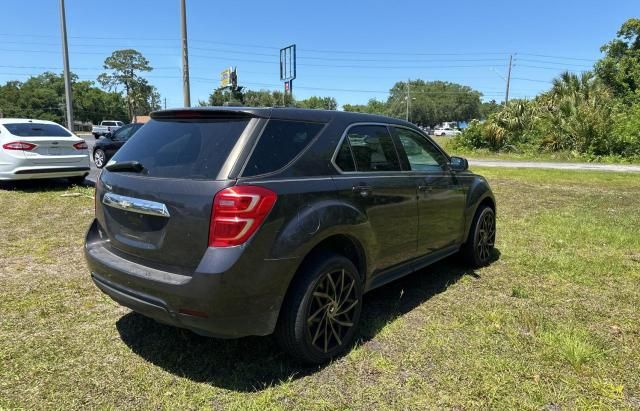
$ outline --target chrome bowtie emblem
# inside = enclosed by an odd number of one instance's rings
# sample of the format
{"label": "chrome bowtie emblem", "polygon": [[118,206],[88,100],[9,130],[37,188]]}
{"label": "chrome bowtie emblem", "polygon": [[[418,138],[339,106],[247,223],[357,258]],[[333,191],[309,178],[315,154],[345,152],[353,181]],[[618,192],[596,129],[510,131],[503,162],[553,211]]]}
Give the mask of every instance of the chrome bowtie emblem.
{"label": "chrome bowtie emblem", "polygon": [[124,200],[122,200],[118,202],[118,205],[122,208],[130,208],[133,204],[131,202]]}

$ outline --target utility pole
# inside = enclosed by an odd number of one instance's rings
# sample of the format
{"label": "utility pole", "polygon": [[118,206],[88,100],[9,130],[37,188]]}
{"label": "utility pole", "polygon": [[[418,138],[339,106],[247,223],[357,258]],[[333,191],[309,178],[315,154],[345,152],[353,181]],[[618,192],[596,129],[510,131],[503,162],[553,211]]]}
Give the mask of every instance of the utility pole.
{"label": "utility pole", "polygon": [[506,89],[505,102],[505,106],[508,102],[509,98],[509,92],[511,75],[512,65],[512,55],[510,55],[509,62],[508,70],[508,74],[506,84]]}
{"label": "utility pole", "polygon": [[166,111],[167,106],[166,101],[166,96],[164,99],[164,108]]}
{"label": "utility pole", "polygon": [[407,99],[406,108],[406,120],[408,123],[409,119],[410,101],[410,79],[408,79],[407,84],[407,92],[406,101]]}
{"label": "utility pole", "polygon": [[74,119],[73,116],[73,100],[69,64],[67,38],[66,24],[65,5],[64,0],[60,0],[59,4],[60,8],[60,18],[62,37],[62,41],[64,73],[65,88],[66,112],[67,128],[72,132],[74,131],[73,126]]}
{"label": "utility pole", "polygon": [[190,107],[190,87],[189,78],[188,55],[187,32],[186,13],[186,9],[185,0],[180,0],[181,8],[181,19],[182,41],[182,55],[183,77],[183,87],[184,107]]}

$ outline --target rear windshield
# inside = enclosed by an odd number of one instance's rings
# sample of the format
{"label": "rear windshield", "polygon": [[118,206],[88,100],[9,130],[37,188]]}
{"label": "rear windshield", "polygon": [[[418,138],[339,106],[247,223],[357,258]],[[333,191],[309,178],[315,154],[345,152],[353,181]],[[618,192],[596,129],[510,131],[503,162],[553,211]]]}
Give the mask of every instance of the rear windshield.
{"label": "rear windshield", "polygon": [[140,162],[144,168],[141,174],[153,177],[195,179],[215,179],[224,162],[241,134],[248,124],[249,119],[175,120],[166,120],[152,120],[142,127],[114,156],[113,161],[117,162],[134,161]]}
{"label": "rear windshield", "polygon": [[12,135],[23,137],[68,137],[72,135],[62,127],[56,124],[28,123],[11,123],[3,125]]}
{"label": "rear windshield", "polygon": [[118,124],[116,122],[112,121],[106,121],[101,123],[103,124],[101,125],[106,126],[117,126]]}

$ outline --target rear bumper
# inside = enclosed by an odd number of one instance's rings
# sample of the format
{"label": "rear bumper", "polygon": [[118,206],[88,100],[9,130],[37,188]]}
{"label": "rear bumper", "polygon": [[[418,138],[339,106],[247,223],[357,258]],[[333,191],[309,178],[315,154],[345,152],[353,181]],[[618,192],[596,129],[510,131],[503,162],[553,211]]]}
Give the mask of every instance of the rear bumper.
{"label": "rear bumper", "polygon": [[14,169],[10,171],[0,172],[0,180],[24,180],[33,179],[56,178],[64,178],[69,177],[84,176],[88,175],[90,171],[90,167],[86,166],[75,166],[71,167],[65,166],[41,166],[39,167],[22,167]]}
{"label": "rear bumper", "polygon": [[283,297],[297,266],[297,260],[254,260],[246,257],[241,249],[222,250],[229,255],[222,255],[219,249],[209,249],[196,270],[191,275],[179,274],[142,265],[111,250],[108,242],[100,238],[98,222],[94,221],[87,234],[85,253],[92,279],[98,288],[120,304],[160,322],[191,330],[199,334],[221,338],[234,338],[251,335],[268,335],[274,331]]}

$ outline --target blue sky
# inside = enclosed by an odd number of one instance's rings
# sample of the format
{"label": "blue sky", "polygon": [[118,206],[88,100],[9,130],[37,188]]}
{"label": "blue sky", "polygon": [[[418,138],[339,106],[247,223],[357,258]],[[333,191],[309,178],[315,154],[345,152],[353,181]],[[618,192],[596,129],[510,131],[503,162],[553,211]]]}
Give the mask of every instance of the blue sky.
{"label": "blue sky", "polygon": [[[407,79],[444,80],[468,85],[482,92],[485,100],[503,100],[508,56],[514,54],[511,93],[512,97],[531,97],[549,87],[549,81],[563,70],[581,71],[589,68],[600,55],[599,48],[613,37],[626,18],[637,17],[638,0],[601,2],[597,1],[377,1],[229,1],[187,0],[189,34],[192,104],[205,99],[218,84],[220,71],[231,65],[238,66],[239,84],[252,89],[283,89],[279,79],[278,48],[294,43],[298,46],[298,78],[294,83],[294,95],[299,99],[314,95],[332,95],[341,104],[365,103],[370,98],[386,99],[388,91],[396,81]],[[145,77],[156,86],[169,107],[182,106],[179,0],[66,0],[71,69],[82,79],[94,80],[101,71],[103,60],[116,48],[136,48],[148,58],[155,69]],[[57,0],[4,0],[0,10],[0,83],[14,79],[22,80],[46,70],[61,72],[62,64]]]}

